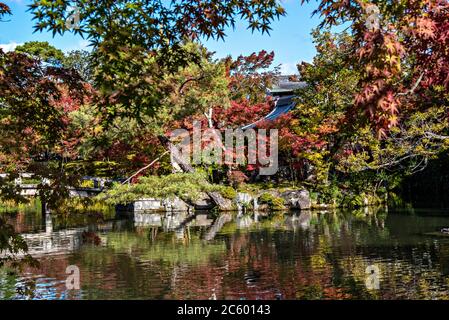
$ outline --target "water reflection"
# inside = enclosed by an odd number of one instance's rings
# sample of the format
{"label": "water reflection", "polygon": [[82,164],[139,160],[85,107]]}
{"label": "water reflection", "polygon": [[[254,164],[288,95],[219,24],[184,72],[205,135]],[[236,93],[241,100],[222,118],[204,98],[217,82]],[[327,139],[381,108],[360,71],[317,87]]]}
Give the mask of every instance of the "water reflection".
{"label": "water reflection", "polygon": [[[25,278],[36,279],[36,298],[55,299],[355,299],[449,299],[449,238],[429,236],[428,233],[449,225],[449,215],[412,214],[408,212],[387,214],[384,210],[353,212],[303,212],[299,214],[277,214],[269,215],[233,213],[211,214],[204,213],[192,214],[137,214],[131,219],[90,221],[71,223],[56,217],[46,216],[39,221],[18,216],[22,230],[28,230],[24,237],[30,245],[30,252],[41,260],[40,270],[27,270],[20,278],[0,274],[0,298],[17,298],[13,288]],[[81,273],[81,291],[67,291],[65,287],[65,268],[70,265],[79,266]],[[366,285],[368,278],[367,270],[377,270],[379,289]]]}

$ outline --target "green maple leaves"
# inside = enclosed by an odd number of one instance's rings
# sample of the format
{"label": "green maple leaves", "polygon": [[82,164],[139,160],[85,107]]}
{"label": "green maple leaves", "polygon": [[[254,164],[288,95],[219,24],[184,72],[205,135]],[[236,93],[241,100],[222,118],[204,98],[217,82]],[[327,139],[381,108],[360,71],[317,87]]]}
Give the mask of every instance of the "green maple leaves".
{"label": "green maple leaves", "polygon": [[[225,35],[225,27],[234,27],[237,16],[247,21],[250,29],[254,31],[269,32],[271,22],[286,13],[276,0],[263,0],[240,1],[232,0],[220,1],[216,0],[208,1],[197,0],[187,1],[136,0],[132,1],[92,1],[84,0],[70,1],[60,0],[56,1],[36,0],[30,6],[30,10],[36,23],[35,31],[47,30],[60,34],[67,32],[75,32],[89,39],[94,49],[94,57],[97,63],[94,82],[99,89],[98,104],[111,119],[117,116],[132,116],[138,118],[143,114],[151,115],[157,111],[157,92],[152,88],[155,81],[188,65],[198,63],[199,57],[187,52],[183,45],[187,40],[204,38],[223,39]],[[79,29],[67,30],[65,23],[72,7],[78,7],[80,19]]]}

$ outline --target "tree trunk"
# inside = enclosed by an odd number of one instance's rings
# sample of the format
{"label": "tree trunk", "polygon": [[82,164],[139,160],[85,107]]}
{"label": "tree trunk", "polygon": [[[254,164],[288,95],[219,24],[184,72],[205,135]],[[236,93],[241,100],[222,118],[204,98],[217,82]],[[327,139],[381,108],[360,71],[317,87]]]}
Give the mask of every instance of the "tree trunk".
{"label": "tree trunk", "polygon": [[[194,173],[195,170],[188,161],[185,160],[180,153],[178,148],[167,138],[163,136],[159,136],[159,139],[164,146],[168,149],[171,154],[172,158],[179,166],[184,172],[189,173]],[[220,193],[216,192],[207,192],[207,195],[211,198],[215,205],[219,207],[222,210],[231,210],[231,205],[229,200],[223,198]],[[204,180],[205,185],[210,183],[208,181]]]}

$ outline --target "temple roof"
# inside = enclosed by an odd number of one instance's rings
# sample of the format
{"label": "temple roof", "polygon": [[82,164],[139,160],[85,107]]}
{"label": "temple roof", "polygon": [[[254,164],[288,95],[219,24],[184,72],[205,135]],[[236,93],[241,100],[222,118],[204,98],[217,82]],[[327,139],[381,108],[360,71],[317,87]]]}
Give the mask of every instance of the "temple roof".
{"label": "temple roof", "polygon": [[290,81],[288,76],[282,76],[278,78],[278,83],[274,85],[271,89],[268,90],[270,95],[278,95],[293,94],[295,90],[303,88],[307,86],[306,82],[296,81]]}

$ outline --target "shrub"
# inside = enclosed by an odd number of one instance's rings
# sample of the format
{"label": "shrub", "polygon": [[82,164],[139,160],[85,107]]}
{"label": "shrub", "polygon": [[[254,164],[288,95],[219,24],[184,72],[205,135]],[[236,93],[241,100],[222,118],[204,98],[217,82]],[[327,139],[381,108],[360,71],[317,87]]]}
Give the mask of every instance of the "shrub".
{"label": "shrub", "polygon": [[93,188],[94,186],[94,181],[90,180],[83,180],[80,185],[80,187],[85,188]]}
{"label": "shrub", "polygon": [[114,205],[119,204],[128,204],[142,198],[159,198],[157,199],[167,198],[171,199],[178,197],[185,201],[193,201],[198,199],[201,193],[206,192],[221,192],[224,186],[209,184],[206,179],[204,173],[178,173],[164,176],[155,176],[141,177],[137,183],[130,185],[126,184],[124,185],[116,183],[111,189],[99,195],[98,200],[104,200],[108,204]]}
{"label": "shrub", "polygon": [[244,183],[250,179],[242,172],[237,170],[235,171],[229,171],[227,175],[228,179],[232,186],[233,186],[236,188]]}
{"label": "shrub", "polygon": [[231,199],[231,200],[236,198],[237,194],[236,190],[233,188],[229,186],[224,186],[220,188],[220,193],[223,197],[227,199]]}
{"label": "shrub", "polygon": [[285,209],[285,202],[283,198],[280,198],[273,195],[269,193],[263,193],[259,198],[258,200],[260,204],[268,204],[269,208],[273,210],[278,210]]}

